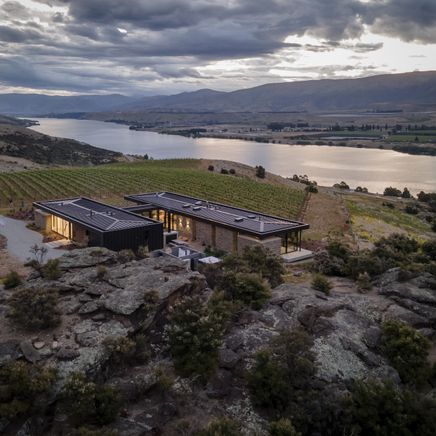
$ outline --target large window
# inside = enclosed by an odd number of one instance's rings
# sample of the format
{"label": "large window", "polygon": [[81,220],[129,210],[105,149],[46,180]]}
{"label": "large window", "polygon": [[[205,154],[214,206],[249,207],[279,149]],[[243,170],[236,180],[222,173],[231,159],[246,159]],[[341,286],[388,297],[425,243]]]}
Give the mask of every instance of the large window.
{"label": "large window", "polygon": [[72,236],[70,229],[70,223],[67,221],[63,219],[56,216],[52,215],[52,225],[51,227],[52,231],[57,233],[69,239],[73,237]]}

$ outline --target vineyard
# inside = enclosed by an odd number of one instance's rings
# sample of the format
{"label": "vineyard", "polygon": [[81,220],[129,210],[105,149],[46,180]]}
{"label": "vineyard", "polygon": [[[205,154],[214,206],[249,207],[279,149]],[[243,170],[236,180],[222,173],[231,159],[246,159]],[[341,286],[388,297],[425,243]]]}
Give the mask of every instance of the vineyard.
{"label": "vineyard", "polygon": [[235,176],[217,174],[198,169],[196,160],[149,161],[134,163],[113,164],[82,168],[57,168],[0,174],[0,208],[21,207],[29,207],[32,201],[79,196],[85,196],[121,205],[123,195],[152,191],[171,191],[268,213],[289,218],[296,218],[304,199],[304,192],[295,190],[285,186],[273,185]]}

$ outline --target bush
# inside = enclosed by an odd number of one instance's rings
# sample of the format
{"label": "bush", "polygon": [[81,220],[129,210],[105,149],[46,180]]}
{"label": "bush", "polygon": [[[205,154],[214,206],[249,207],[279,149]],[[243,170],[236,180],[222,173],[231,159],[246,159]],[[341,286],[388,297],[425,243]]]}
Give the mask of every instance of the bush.
{"label": "bush", "polygon": [[389,383],[357,381],[351,386],[351,395],[347,409],[349,417],[348,432],[343,434],[358,435],[370,435],[379,436],[398,435],[411,436],[415,435],[430,436],[436,434],[436,402],[415,392],[399,390]]}
{"label": "bush", "polygon": [[259,275],[251,273],[235,272],[228,272],[224,274],[219,283],[218,288],[223,291],[227,299],[234,302],[240,302],[244,305],[257,310],[261,309],[264,304],[269,298],[271,294],[267,283],[263,281]]}
{"label": "bush", "polygon": [[59,262],[60,263],[59,259],[51,259],[46,262],[46,263],[41,269],[41,273],[44,278],[51,280],[56,280],[60,278],[62,274],[62,272],[59,266]]}
{"label": "bush", "polygon": [[270,436],[300,436],[300,433],[297,432],[289,419],[281,419],[279,420],[271,423],[270,425],[269,432]]}
{"label": "bush", "polygon": [[402,198],[406,198],[407,199],[411,198],[411,196],[410,192],[406,186],[401,194]]}
{"label": "bush", "polygon": [[436,239],[434,239],[430,241],[426,241],[422,246],[422,251],[432,260],[436,260]]}
{"label": "bush", "polygon": [[9,308],[8,315],[15,323],[25,328],[34,330],[54,327],[58,325],[60,321],[60,315],[57,309],[58,295],[56,291],[51,289],[38,289],[26,288],[15,292],[8,300],[8,304]]}
{"label": "bush", "polygon": [[314,274],[311,284],[311,285],[313,289],[324,293],[329,296],[332,286],[328,279],[322,275],[320,274]]}
{"label": "bush", "polygon": [[247,380],[253,403],[257,406],[273,410],[283,411],[293,402],[298,401],[298,397],[302,398],[309,390],[311,381],[315,373],[315,356],[310,350],[313,344],[311,337],[302,330],[283,332],[272,342],[270,349],[263,350],[257,353],[254,365],[247,375]]}
{"label": "bush", "polygon": [[227,174],[225,175],[229,174],[229,171],[227,169],[222,168],[220,172],[222,173],[220,174]]}
{"label": "bush", "polygon": [[407,213],[413,215],[417,215],[419,211],[417,207],[415,207],[417,206],[407,205],[404,210]]}
{"label": "bush", "polygon": [[205,378],[215,369],[218,358],[218,348],[221,344],[222,332],[223,326],[221,320],[214,316],[202,302],[199,297],[186,297],[182,299],[173,307],[169,325],[166,328],[166,335],[170,353],[174,361],[176,371],[183,376],[199,375],[201,377]]}
{"label": "bush", "polygon": [[231,168],[229,171],[229,172],[231,175],[235,175],[236,173],[235,169]]}
{"label": "bush", "polygon": [[3,280],[3,284],[5,289],[10,289],[16,287],[21,284],[22,281],[20,275],[15,271],[10,271]]}
{"label": "bush", "polygon": [[118,395],[112,387],[102,385],[98,385],[91,381],[87,380],[85,375],[80,373],[73,373],[70,377],[65,385],[63,393],[63,397],[66,404],[66,408],[78,422],[89,424],[104,425],[114,421],[117,417],[120,405]]}
{"label": "bush", "polygon": [[266,172],[264,167],[260,165],[255,167],[256,172],[255,173],[256,177],[264,179],[265,177]]}
{"label": "bush", "polygon": [[226,418],[220,418],[214,420],[208,424],[206,428],[198,433],[198,436],[237,436],[242,434],[240,430],[240,425],[236,421]]}
{"label": "bush", "polygon": [[12,420],[19,416],[29,412],[35,407],[37,397],[41,395],[47,394],[50,390],[55,379],[55,371],[52,369],[43,368],[21,361],[8,362],[0,368],[0,419]]}
{"label": "bush", "polygon": [[318,193],[318,188],[317,186],[313,184],[308,184],[310,185],[306,186],[305,191],[307,192],[314,193]]}
{"label": "bush", "polygon": [[386,196],[400,197],[402,196],[402,192],[398,189],[393,187],[388,187],[386,188],[385,189],[383,195]]}
{"label": "bush", "polygon": [[403,382],[411,384],[420,385],[429,379],[431,372],[431,368],[428,359],[431,343],[428,339],[415,329],[401,322],[395,320],[387,321],[383,324],[382,349],[392,366],[397,370]]}
{"label": "bush", "polygon": [[108,336],[103,340],[103,345],[107,360],[110,361],[110,364],[120,365],[125,364],[134,357],[136,349],[136,345],[134,341],[129,338],[125,337],[116,337]]}
{"label": "bush", "polygon": [[214,166],[213,165],[209,165],[208,167],[208,171],[209,171],[213,172],[214,170]]}
{"label": "bush", "polygon": [[372,285],[370,277],[368,273],[364,272],[359,274],[357,280],[357,285],[359,292],[363,293],[371,290],[372,289]]}
{"label": "bush", "polygon": [[98,265],[96,268],[96,276],[98,280],[103,280],[105,277],[107,273],[107,268],[103,265]]}

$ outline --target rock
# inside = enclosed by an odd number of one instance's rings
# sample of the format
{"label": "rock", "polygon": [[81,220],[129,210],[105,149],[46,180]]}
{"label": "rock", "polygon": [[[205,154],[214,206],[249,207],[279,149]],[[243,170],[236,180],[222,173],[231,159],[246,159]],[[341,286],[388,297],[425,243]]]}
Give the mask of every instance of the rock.
{"label": "rock", "polygon": [[60,299],[59,303],[59,307],[62,312],[66,314],[72,314],[78,311],[82,304],[82,303],[79,302],[77,298],[73,297],[69,297],[65,299]]}
{"label": "rock", "polygon": [[106,319],[106,315],[104,313],[100,313],[95,315],[90,318],[94,321],[104,321]]}
{"label": "rock", "polygon": [[21,357],[23,354],[20,347],[20,343],[14,340],[10,340],[5,342],[0,343],[0,365],[5,363],[9,361],[10,360],[15,360]]}
{"label": "rock", "polygon": [[73,330],[76,335],[76,341],[81,345],[87,347],[101,345],[106,337],[113,337],[126,336],[130,330],[124,326],[121,322],[114,320],[109,321],[100,325],[90,320],[86,320],[73,327]]}
{"label": "rock", "polygon": [[[429,326],[430,324],[428,319],[416,313],[397,304],[391,304],[385,312],[384,315],[384,320],[399,320],[412,326]],[[404,304],[404,300],[400,302]]]}
{"label": "rock", "polygon": [[80,352],[77,350],[72,349],[68,348],[60,348],[58,352],[56,353],[56,357],[60,360],[67,361],[72,360],[80,356]]}
{"label": "rock", "polygon": [[226,348],[221,348],[219,351],[219,367],[224,368],[230,369],[234,368],[240,359],[240,356],[236,353],[230,349]]}
{"label": "rock", "polygon": [[59,347],[59,342],[57,341],[53,341],[51,347],[53,350],[57,350]]}
{"label": "rock", "polygon": [[232,387],[232,373],[228,371],[224,370],[218,370],[212,377],[208,382],[206,388],[206,393],[208,397],[216,399],[225,397],[229,395]]}
{"label": "rock", "polygon": [[84,303],[92,301],[92,297],[89,295],[85,293],[81,294],[78,298],[79,302]]}
{"label": "rock", "polygon": [[83,314],[89,314],[99,310],[99,305],[94,301],[90,301],[82,305],[78,312],[78,313]]}
{"label": "rock", "polygon": [[45,346],[45,342],[41,341],[37,341],[33,343],[34,349],[35,347],[38,351],[39,350]]}
{"label": "rock", "polygon": [[28,361],[32,363],[37,363],[40,359],[41,361],[41,356],[39,352],[34,348],[31,341],[29,340],[25,340],[21,342],[20,343],[20,347],[22,352],[24,356]]}
{"label": "rock", "polygon": [[112,264],[116,262],[117,254],[103,247],[89,247],[85,248],[73,250],[65,254],[59,258],[60,264],[59,263],[60,268],[65,270],[85,268],[90,267],[94,267],[99,264]]}
{"label": "rock", "polygon": [[370,326],[365,332],[362,339],[365,344],[370,348],[378,348],[380,344],[382,334],[382,330],[379,327],[375,326]]}

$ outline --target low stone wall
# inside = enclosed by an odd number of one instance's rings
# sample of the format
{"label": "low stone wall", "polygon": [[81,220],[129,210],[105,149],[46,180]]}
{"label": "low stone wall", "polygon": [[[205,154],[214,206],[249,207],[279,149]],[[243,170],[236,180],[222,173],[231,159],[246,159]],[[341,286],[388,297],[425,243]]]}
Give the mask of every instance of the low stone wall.
{"label": "low stone wall", "polygon": [[234,244],[235,232],[225,228],[216,226],[216,248],[231,253],[234,251]]}

